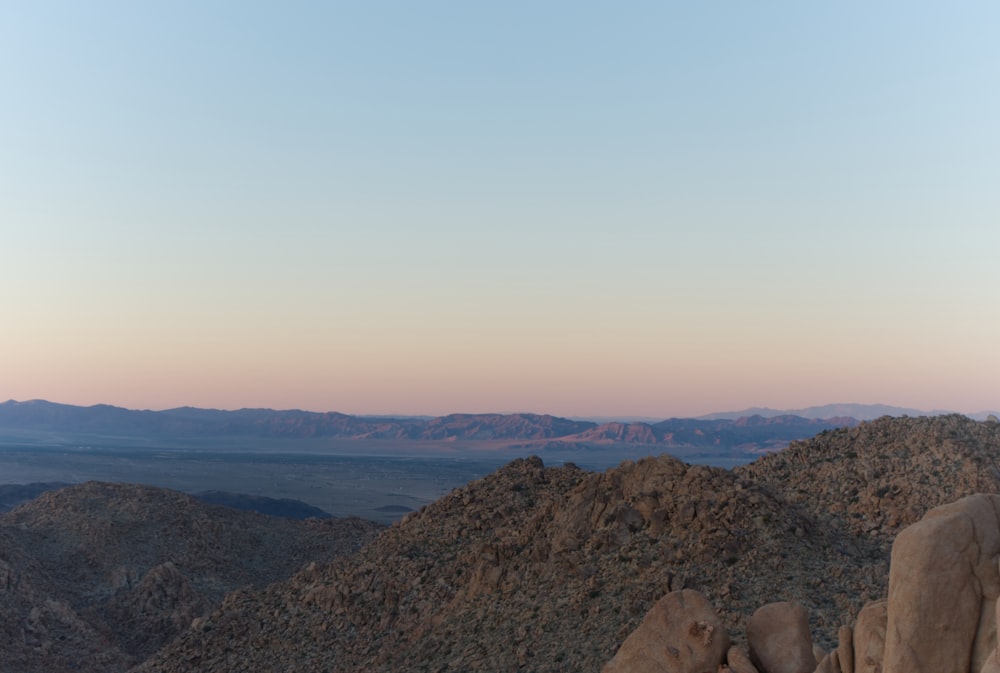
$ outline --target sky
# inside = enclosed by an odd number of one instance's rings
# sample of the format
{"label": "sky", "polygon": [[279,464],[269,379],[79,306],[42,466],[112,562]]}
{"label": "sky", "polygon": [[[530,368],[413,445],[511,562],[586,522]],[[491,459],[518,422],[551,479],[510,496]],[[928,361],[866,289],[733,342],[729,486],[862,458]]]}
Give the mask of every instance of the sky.
{"label": "sky", "polygon": [[1000,408],[1000,6],[992,2],[451,2],[54,1],[0,3],[0,398],[161,409],[179,406],[296,408],[361,414],[531,411],[561,415],[681,416],[758,406],[793,408],[836,402],[881,403],[969,412]]}

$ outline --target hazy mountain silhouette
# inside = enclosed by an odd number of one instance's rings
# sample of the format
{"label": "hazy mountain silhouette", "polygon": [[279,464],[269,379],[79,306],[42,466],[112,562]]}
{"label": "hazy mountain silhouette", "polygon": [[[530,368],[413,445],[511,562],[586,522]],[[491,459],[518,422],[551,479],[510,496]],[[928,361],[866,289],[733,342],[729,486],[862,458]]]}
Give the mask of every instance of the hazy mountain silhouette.
{"label": "hazy mountain silhouette", "polygon": [[[737,411],[717,412],[699,416],[699,419],[710,420],[734,419],[756,415],[768,418],[785,415],[790,415],[813,419],[826,419],[838,417],[848,417],[859,420],[872,420],[885,416],[899,417],[906,416],[934,416],[955,413],[949,410],[934,410],[930,411],[880,404],[839,403],[788,410],[779,410],[766,407],[755,407]],[[982,421],[990,412],[980,412],[969,416]]]}
{"label": "hazy mountain silhouette", "polygon": [[195,440],[248,437],[278,439],[380,439],[425,441],[478,440],[513,441],[556,440],[578,443],[618,442],[676,447],[759,445],[763,447],[813,435],[823,429],[855,424],[855,420],[847,415],[825,418],[758,414],[735,418],[669,419],[653,423],[594,422],[528,413],[504,414],[454,414],[433,418],[409,417],[362,417],[333,412],[311,412],[296,410],[246,409],[231,411],[183,407],[161,411],[132,410],[106,405],[83,407],[38,400],[19,402],[11,400],[0,404],[0,438],[43,441],[69,440],[90,435],[114,438],[154,441],[163,438]]}

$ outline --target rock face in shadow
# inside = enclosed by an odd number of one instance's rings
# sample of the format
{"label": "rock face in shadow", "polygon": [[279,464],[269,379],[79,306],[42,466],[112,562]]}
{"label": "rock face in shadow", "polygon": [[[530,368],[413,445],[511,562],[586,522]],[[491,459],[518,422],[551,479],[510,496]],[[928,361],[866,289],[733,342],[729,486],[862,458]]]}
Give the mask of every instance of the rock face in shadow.
{"label": "rock face in shadow", "polygon": [[129,628],[122,633],[123,649],[128,652],[152,652],[161,647],[191,625],[195,619],[203,615],[213,606],[209,598],[197,591],[188,578],[184,576],[173,562],[168,561],[150,569],[135,586],[116,592],[104,609],[109,622],[116,624],[130,624]]}
{"label": "rock face in shadow", "polygon": [[312,561],[325,561],[356,550],[383,527],[359,520],[328,519],[299,522],[204,504],[187,495],[153,487],[92,482],[46,493],[0,516],[0,672],[57,673],[68,671],[107,673],[122,671],[149,656],[219,604],[226,593],[242,586],[261,587],[295,573]]}

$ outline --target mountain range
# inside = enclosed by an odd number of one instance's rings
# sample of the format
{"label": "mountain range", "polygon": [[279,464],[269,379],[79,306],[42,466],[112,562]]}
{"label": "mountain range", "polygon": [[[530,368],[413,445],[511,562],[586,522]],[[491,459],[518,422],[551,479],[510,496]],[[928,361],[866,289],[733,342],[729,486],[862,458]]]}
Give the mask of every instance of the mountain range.
{"label": "mountain range", "polygon": [[206,441],[230,438],[251,438],[275,440],[379,440],[441,442],[445,441],[550,442],[586,444],[621,443],[670,447],[744,447],[751,451],[779,448],[792,440],[811,436],[824,429],[856,425],[858,421],[876,415],[899,415],[912,411],[885,406],[837,405],[807,409],[795,414],[766,409],[710,415],[698,418],[674,418],[653,422],[570,419],[549,415],[526,413],[504,414],[454,414],[437,417],[377,417],[294,410],[249,409],[230,411],[184,407],[160,411],[134,410],[103,404],[85,407],[38,400],[21,402],[10,400],[0,404],[0,441],[57,444],[99,438],[106,443],[117,440],[134,443],[172,441]]}

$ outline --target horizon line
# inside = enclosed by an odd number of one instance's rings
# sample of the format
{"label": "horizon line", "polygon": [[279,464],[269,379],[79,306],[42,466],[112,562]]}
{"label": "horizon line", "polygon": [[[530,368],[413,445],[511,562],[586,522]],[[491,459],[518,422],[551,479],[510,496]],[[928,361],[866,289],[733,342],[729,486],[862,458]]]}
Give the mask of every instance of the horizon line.
{"label": "horizon line", "polygon": [[841,402],[812,405],[794,408],[780,408],[763,405],[746,407],[742,409],[714,411],[693,415],[657,415],[637,413],[626,413],[558,414],[528,410],[514,411],[490,411],[433,413],[403,412],[350,413],[333,409],[320,410],[295,407],[244,406],[227,408],[210,406],[206,407],[186,404],[157,408],[130,407],[112,403],[102,402],[91,404],[78,404],[54,401],[46,398],[33,398],[22,400],[10,398],[1,404],[18,404],[43,403],[82,408],[109,407],[129,411],[158,413],[188,408],[206,411],[229,412],[252,411],[295,412],[326,414],[342,414],[346,416],[374,418],[438,418],[460,415],[467,416],[498,415],[502,416],[525,415],[546,416],[571,420],[582,420],[599,419],[638,422],[655,419],[664,420],[683,418],[698,419],[710,416],[748,417],[772,412],[776,415],[800,415],[796,412],[805,412],[830,407],[886,408],[903,412],[914,412],[919,415],[932,416],[952,414],[971,416],[1000,413],[991,409],[983,409],[971,412],[948,409],[922,409],[884,403]]}

